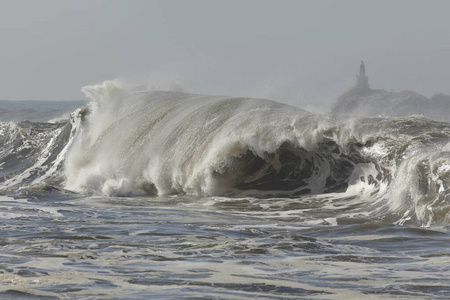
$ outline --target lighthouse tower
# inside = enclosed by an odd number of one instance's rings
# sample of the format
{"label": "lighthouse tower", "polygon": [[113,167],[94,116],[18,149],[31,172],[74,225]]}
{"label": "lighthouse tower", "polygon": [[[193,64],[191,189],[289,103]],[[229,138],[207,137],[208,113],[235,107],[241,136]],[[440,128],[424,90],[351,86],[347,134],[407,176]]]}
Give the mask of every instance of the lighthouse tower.
{"label": "lighthouse tower", "polygon": [[368,78],[365,73],[365,66],[363,61],[361,61],[359,75],[356,75],[356,87],[361,90],[369,90],[369,87]]}

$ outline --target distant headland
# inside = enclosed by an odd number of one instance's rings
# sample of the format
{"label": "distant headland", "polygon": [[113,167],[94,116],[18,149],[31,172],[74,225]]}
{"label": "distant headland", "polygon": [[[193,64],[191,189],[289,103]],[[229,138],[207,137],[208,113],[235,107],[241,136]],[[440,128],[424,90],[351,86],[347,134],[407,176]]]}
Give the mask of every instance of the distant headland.
{"label": "distant headland", "polygon": [[421,115],[432,120],[450,122],[450,95],[437,94],[429,98],[412,91],[390,92],[383,90],[375,90],[370,88],[369,83],[369,79],[366,73],[366,67],[363,61],[361,61],[359,73],[356,77],[356,85],[340,95],[331,110],[331,114],[342,115],[384,117],[403,117],[413,115]]}

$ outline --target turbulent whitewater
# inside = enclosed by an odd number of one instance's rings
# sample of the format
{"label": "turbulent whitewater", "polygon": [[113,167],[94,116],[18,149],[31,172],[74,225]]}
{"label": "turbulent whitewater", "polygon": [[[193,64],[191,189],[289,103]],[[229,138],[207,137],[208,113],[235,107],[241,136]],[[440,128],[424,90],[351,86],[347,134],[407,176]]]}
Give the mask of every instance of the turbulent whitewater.
{"label": "turbulent whitewater", "polygon": [[368,201],[365,213],[387,217],[402,216],[396,220],[402,223],[406,221],[424,225],[449,223],[450,146],[449,142],[450,128],[448,124],[435,122],[417,116],[393,119],[370,118],[345,120],[322,115],[314,115],[298,108],[267,100],[244,98],[216,97],[166,91],[121,90],[110,81],[100,85],[84,87],[83,91],[92,99],[89,105],[74,111],[68,123],[2,123],[1,186],[5,189],[24,185],[47,184],[82,193],[115,196],[133,196],[183,194],[201,196],[220,195],[224,196],[291,197],[329,193],[341,193],[340,197],[361,197]]}
{"label": "turbulent whitewater", "polygon": [[[1,216],[5,219],[3,244],[8,254],[0,261],[1,295],[13,299],[17,293],[59,298],[60,293],[74,299],[86,293],[96,298],[133,295],[137,298],[178,295],[180,291],[194,297],[217,295],[231,299],[251,297],[294,298],[301,295],[312,298],[330,299],[337,295],[360,297],[367,295],[444,298],[450,294],[450,283],[441,282],[436,290],[424,278],[445,279],[445,272],[440,269],[450,254],[447,229],[450,219],[450,123],[437,122],[418,116],[398,118],[355,118],[313,114],[298,108],[269,100],[192,94],[176,91],[149,91],[144,88],[122,89],[109,81],[82,89],[91,101],[74,110],[67,119],[59,117],[61,110],[32,121],[8,119],[10,107],[4,108],[0,126],[0,190]],[[425,259],[435,275],[420,271],[409,280],[400,279],[407,270],[421,270]],[[76,289],[69,288],[69,274],[77,274]],[[20,115],[27,111],[27,120],[43,113],[20,109]],[[43,267],[49,260],[59,262],[53,267]],[[391,275],[397,278],[396,284],[384,279]],[[337,279],[347,283],[343,287],[332,282]],[[359,266],[359,275],[347,270],[355,270],[354,262]],[[398,247],[408,249],[408,254],[397,252]],[[421,286],[412,292],[410,288],[418,282]],[[396,272],[387,267],[392,264],[397,266]],[[99,292],[87,292],[94,285]],[[33,278],[47,282],[34,284]],[[327,273],[320,269],[320,265],[327,266]],[[378,275],[370,270],[380,268]]]}

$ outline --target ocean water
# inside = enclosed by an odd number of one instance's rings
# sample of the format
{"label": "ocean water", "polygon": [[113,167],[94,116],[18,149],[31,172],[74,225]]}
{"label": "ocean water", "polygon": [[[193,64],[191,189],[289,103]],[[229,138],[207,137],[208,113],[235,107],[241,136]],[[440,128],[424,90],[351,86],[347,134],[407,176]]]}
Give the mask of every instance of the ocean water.
{"label": "ocean water", "polygon": [[401,118],[362,118],[312,114],[298,108],[267,100],[197,95],[179,92],[118,89],[112,82],[83,88],[91,102],[59,102],[47,109],[35,102],[2,104],[0,118],[0,299],[329,299],[450,299],[450,125],[416,116]]}

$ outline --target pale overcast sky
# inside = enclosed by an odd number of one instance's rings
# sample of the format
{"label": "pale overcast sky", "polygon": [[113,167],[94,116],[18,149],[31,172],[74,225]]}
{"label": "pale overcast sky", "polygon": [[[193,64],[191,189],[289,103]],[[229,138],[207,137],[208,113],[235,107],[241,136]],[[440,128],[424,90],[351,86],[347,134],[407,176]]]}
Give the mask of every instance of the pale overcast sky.
{"label": "pale overcast sky", "polygon": [[438,93],[450,94],[450,1],[380,0],[365,1],[361,0],[323,1],[244,0],[124,1],[81,0],[67,1],[41,1],[0,0],[0,99],[73,100],[85,98],[79,89],[83,86],[117,78],[130,85],[148,83],[163,90],[176,83],[194,93],[268,98],[304,107],[312,104],[325,107],[354,82],[361,59],[365,61],[371,87],[389,90],[413,90],[428,96]]}

